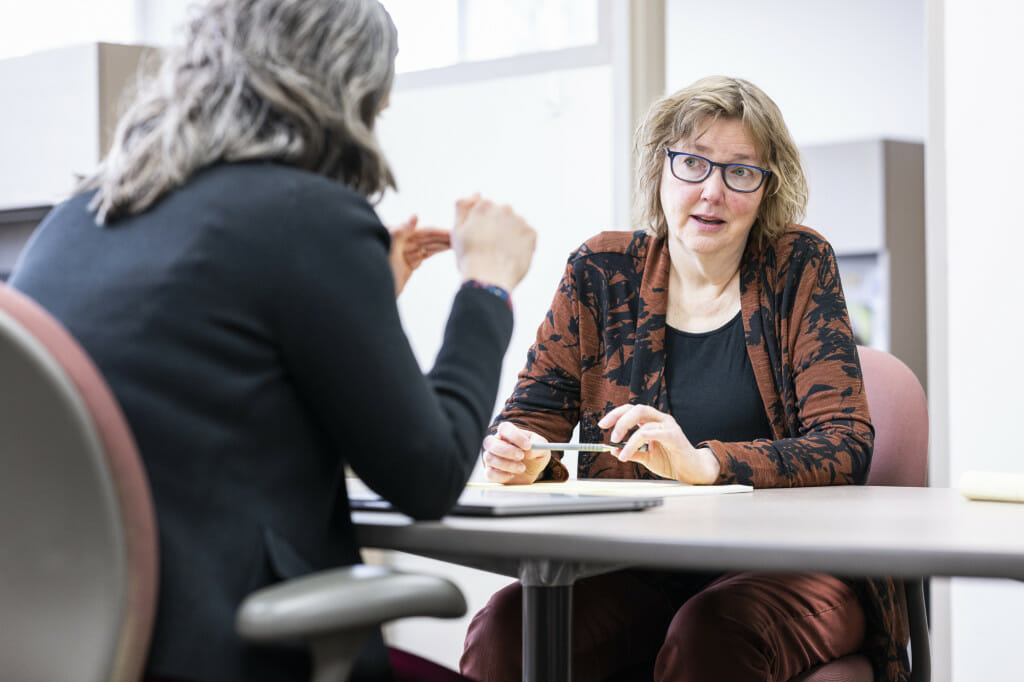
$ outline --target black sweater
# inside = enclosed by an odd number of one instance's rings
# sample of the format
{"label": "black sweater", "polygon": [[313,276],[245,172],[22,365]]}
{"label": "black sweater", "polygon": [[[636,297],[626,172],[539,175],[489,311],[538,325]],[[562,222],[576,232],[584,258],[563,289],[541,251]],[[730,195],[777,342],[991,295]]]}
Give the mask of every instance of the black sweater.
{"label": "black sweater", "polygon": [[[343,464],[348,464],[371,487],[412,517],[437,518],[452,506],[472,470],[496,394],[501,361],[513,328],[511,312],[503,301],[486,291],[465,288],[455,296],[442,347],[432,372],[423,376],[400,324],[387,254],[390,238],[368,202],[357,193],[317,175],[270,163],[220,165],[202,172],[142,214],[100,228],[86,208],[90,196],[78,196],[57,207],[33,235],[9,282],[42,304],[78,339],[106,377],[126,414],[144,459],[156,505],[161,549],[159,606],[148,671],[160,675],[212,681],[302,679],[305,654],[243,644],[234,633],[234,613],[245,594],[278,580],[360,560],[344,488]],[[385,659],[378,640],[376,659]]]}

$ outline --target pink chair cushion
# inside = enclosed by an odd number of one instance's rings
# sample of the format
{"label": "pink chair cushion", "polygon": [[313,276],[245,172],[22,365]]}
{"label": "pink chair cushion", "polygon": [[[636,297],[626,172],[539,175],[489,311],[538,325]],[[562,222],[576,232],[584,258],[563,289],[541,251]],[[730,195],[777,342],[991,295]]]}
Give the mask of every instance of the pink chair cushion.
{"label": "pink chair cushion", "polygon": [[874,450],[868,480],[868,485],[907,486],[927,486],[928,417],[926,396],[919,380],[905,364],[893,355],[876,349],[858,346],[870,414],[875,427]]}
{"label": "pink chair cushion", "polygon": [[[911,486],[925,486],[927,482],[928,416],[926,396],[918,378],[903,362],[889,353],[869,347],[859,346],[858,351],[864,378],[865,391],[875,432],[874,449],[868,479],[868,485]],[[864,655],[853,654],[819,666],[795,678],[789,682],[874,682],[874,676],[870,663]]]}

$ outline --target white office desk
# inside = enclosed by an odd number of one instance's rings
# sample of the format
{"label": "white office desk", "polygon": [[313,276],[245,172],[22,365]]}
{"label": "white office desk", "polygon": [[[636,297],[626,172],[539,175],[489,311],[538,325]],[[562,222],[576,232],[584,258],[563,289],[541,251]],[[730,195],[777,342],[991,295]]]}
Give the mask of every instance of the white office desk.
{"label": "white office desk", "polygon": [[577,578],[627,566],[674,569],[785,571],[817,571],[854,576],[883,575],[912,577],[956,576],[1024,578],[1024,504],[967,501],[953,488],[836,487],[760,490],[744,494],[667,498],[664,506],[638,512],[550,516],[509,519],[450,517],[441,521],[415,523],[398,514],[361,512],[354,514],[359,540],[363,546],[399,550],[518,577],[524,585],[524,680],[569,679],[568,643],[571,630],[571,585]]}

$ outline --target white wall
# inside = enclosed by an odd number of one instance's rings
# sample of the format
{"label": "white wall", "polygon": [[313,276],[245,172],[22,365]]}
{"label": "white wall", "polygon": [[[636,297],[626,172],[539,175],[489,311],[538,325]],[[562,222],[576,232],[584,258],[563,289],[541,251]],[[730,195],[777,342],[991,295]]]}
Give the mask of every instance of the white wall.
{"label": "white wall", "polygon": [[[1005,159],[1015,164],[1024,154],[1024,141],[1017,118],[1024,109],[1024,91],[1019,74],[1024,61],[1016,48],[1024,22],[1024,6],[1000,0],[929,0],[931,69],[930,115],[934,123],[929,135],[929,257],[929,337],[942,343],[930,346],[931,376],[946,379],[945,391],[930,396],[936,442],[948,444],[931,476],[940,484],[956,484],[961,473],[972,468],[1024,473],[1024,462],[1018,442],[1024,367],[1016,361],[1024,325],[1014,306],[1024,290],[1019,278],[1019,255],[1024,247],[1024,223],[1012,202],[1020,193],[1020,183],[1013,173],[997,172]],[[1022,678],[1017,653],[1022,642],[1017,615],[1024,609],[1024,583],[956,579],[948,592],[939,591],[939,611],[950,610],[952,676],[935,678],[962,681]]]}
{"label": "white wall", "polygon": [[763,89],[778,103],[798,145],[878,137],[916,141],[924,140],[926,128],[925,90],[924,0],[860,0],[856,2],[823,2],[819,0],[785,0],[768,4],[760,0],[731,0],[727,2],[707,2],[703,0],[667,0],[667,88],[676,90],[705,75],[720,74],[747,78]]}
{"label": "white wall", "polygon": [[[100,125],[98,48],[85,44],[55,49],[0,61],[0,78],[5,94],[20,105],[0,109],[0,127],[6,132],[0,140],[0,210],[51,205],[63,199],[72,191],[75,173],[86,174],[94,168],[100,157],[99,129]],[[32,131],[47,131],[43,134],[13,134],[5,131]]]}
{"label": "white wall", "polygon": [[173,44],[179,40],[182,30],[188,19],[191,8],[197,4],[201,4],[203,0],[134,0],[135,8],[135,21],[136,39],[139,43],[155,46],[161,46]]}
{"label": "white wall", "polygon": [[[450,228],[456,198],[478,191],[488,197],[511,204],[538,232],[537,250],[529,274],[514,294],[516,326],[505,364],[499,394],[501,402],[509,394],[562,273],[568,254],[589,236],[612,226],[611,69],[606,65],[404,91],[396,89],[379,125],[379,136],[397,176],[400,192],[388,195],[378,208],[386,223],[394,223],[415,212],[424,223]],[[430,367],[439,348],[447,311],[459,281],[450,252],[427,262],[411,281],[399,301],[403,321],[422,366]]]}

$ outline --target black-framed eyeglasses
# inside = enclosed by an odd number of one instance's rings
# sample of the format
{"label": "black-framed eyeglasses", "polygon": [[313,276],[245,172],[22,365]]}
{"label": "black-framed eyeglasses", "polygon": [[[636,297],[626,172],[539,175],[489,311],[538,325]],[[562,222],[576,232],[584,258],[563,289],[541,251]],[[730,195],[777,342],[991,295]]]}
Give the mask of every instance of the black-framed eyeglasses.
{"label": "black-framed eyeglasses", "polygon": [[726,186],[733,191],[744,193],[751,193],[757,191],[772,171],[747,164],[725,164],[714,162],[702,156],[683,152],[677,152],[665,147],[665,151],[670,161],[670,168],[673,176],[682,181],[690,183],[698,183],[707,179],[716,167],[721,169],[723,180]]}

